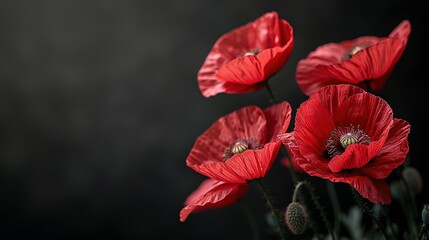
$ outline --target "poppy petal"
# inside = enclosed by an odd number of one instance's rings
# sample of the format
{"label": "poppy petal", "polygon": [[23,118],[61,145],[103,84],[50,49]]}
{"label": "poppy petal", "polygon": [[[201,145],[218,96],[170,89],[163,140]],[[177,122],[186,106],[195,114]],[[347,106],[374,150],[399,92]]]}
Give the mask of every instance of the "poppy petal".
{"label": "poppy petal", "polygon": [[376,179],[383,179],[388,177],[392,171],[402,164],[403,164],[405,160],[409,150],[408,141],[408,136],[410,132],[410,124],[403,120],[399,119],[394,119],[394,123],[389,133],[389,137],[387,139],[385,144],[376,157],[373,159],[374,161],[361,169],[357,170],[363,175],[366,175]]}
{"label": "poppy petal", "polygon": [[[276,12],[269,12],[254,21],[234,29],[220,37],[213,46],[198,73],[198,83],[203,96],[208,97],[213,96],[219,93],[244,93],[260,89],[264,87],[264,82],[282,68],[290,56],[294,43],[293,30],[290,24],[286,21],[280,18]],[[246,52],[251,52],[255,51],[254,55],[246,55]]]}
{"label": "poppy petal", "polygon": [[194,165],[205,164],[212,162],[222,162],[223,160],[222,155],[226,148],[230,146],[234,141],[248,137],[253,137],[263,143],[266,139],[266,132],[265,128],[266,124],[264,113],[261,109],[255,106],[248,106],[235,111],[219,119],[214,123],[200,136],[199,136],[186,160],[188,166],[193,167]]}
{"label": "poppy petal", "polygon": [[389,37],[402,39],[401,40],[403,41],[404,45],[407,44],[408,39],[411,32],[411,24],[409,20],[403,20],[389,35]]}
{"label": "poppy petal", "polygon": [[391,202],[391,195],[389,187],[384,180],[373,179],[369,177],[363,176],[357,176],[350,179],[351,186],[355,188],[359,193],[363,197],[367,199],[373,203],[388,204]]}
{"label": "poppy petal", "polygon": [[330,137],[331,131],[335,129],[335,125],[331,116],[320,102],[317,101],[311,100],[305,102],[298,108],[295,120],[295,124],[294,137],[296,142],[299,146],[300,153],[307,159],[313,159],[309,161],[317,161],[324,160],[323,154],[325,150],[326,140]]}
{"label": "poppy petal", "polygon": [[408,20],[404,20],[386,37],[364,36],[356,39],[344,41],[339,43],[333,43],[322,45],[312,52],[304,59],[300,60],[297,65],[296,72],[296,80],[300,88],[305,94],[309,96],[314,92],[324,86],[344,83],[356,85],[366,88],[365,82],[369,83],[371,90],[378,91],[382,89],[404,51],[411,31],[411,25]]}
{"label": "poppy petal", "polygon": [[344,170],[347,170],[364,167],[370,160],[368,157],[368,146],[361,144],[351,144],[346,148],[345,152],[332,158],[328,165],[331,171],[335,173],[340,172]]}
{"label": "poppy petal", "polygon": [[264,113],[266,118],[267,124],[267,142],[275,141],[277,139],[277,135],[281,134],[286,132],[289,126],[291,118],[291,114],[292,110],[290,104],[284,100],[283,102],[264,109]]}
{"label": "poppy petal", "polygon": [[365,91],[361,88],[348,84],[340,84],[336,85],[332,85],[328,87],[324,87],[320,89],[309,97],[313,100],[316,100],[322,104],[326,108],[330,115],[334,116],[338,107],[343,104],[343,102],[355,94],[364,93]]}
{"label": "poppy petal", "polygon": [[298,168],[304,169],[302,168],[304,167],[300,164],[306,165],[310,165],[314,166],[318,169],[329,170],[328,164],[327,161],[312,161],[311,163],[306,160],[302,155],[299,150],[299,148],[294,137],[294,132],[290,132],[292,133],[288,133],[280,135],[279,134],[279,139],[281,139],[286,149],[289,156],[290,156],[293,163],[299,166]]}
{"label": "poppy petal", "polygon": [[192,169],[208,177],[222,181],[232,183],[245,183],[251,180],[264,177],[267,171],[269,170],[277,156],[281,145],[281,140],[276,142],[268,143],[262,149],[254,150],[247,150],[241,153],[233,155],[233,156],[224,162],[218,162],[191,166]]}
{"label": "poppy petal", "polygon": [[210,209],[219,208],[225,207],[237,201],[244,194],[248,187],[248,184],[237,184],[227,183],[219,181],[212,179],[207,179],[201,183],[197,190],[194,191],[185,201],[185,205],[180,212],[180,221],[184,222],[191,213],[196,212],[202,211]]}
{"label": "poppy petal", "polygon": [[334,114],[335,118],[335,125],[342,127],[346,127],[351,125],[360,129],[372,139],[368,147],[366,154],[368,154],[364,159],[369,160],[376,155],[384,144],[392,124],[393,124],[393,112],[389,105],[382,98],[366,93],[360,93],[352,96],[346,100],[339,106]]}

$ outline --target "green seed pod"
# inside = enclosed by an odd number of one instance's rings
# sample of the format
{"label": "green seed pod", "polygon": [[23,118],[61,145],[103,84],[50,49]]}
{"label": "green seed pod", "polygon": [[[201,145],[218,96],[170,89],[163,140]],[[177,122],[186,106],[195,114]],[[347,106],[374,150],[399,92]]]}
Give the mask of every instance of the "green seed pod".
{"label": "green seed pod", "polygon": [[304,208],[300,203],[296,202],[291,202],[288,206],[285,213],[285,218],[286,224],[288,228],[293,234],[298,235],[302,234],[305,230],[307,227],[307,216],[306,212]]}

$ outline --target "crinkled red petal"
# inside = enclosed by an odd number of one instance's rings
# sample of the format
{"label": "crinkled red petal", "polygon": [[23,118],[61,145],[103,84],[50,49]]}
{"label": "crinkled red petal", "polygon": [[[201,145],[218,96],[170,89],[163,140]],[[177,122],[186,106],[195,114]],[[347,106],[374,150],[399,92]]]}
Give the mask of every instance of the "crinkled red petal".
{"label": "crinkled red petal", "polygon": [[186,160],[188,166],[192,168],[197,165],[200,165],[223,161],[222,155],[226,148],[232,144],[237,140],[244,138],[252,137],[258,140],[262,145],[266,140],[266,121],[264,113],[259,107],[253,106],[248,106],[235,111],[219,119],[208,128],[202,135],[198,137]]}
{"label": "crinkled red petal", "polygon": [[277,140],[277,135],[282,134],[286,132],[289,126],[291,119],[291,114],[292,110],[290,104],[284,100],[282,103],[276,104],[263,110],[266,118],[267,124],[267,142],[269,142]]}
{"label": "crinkled red petal", "polygon": [[324,163],[328,160],[324,155],[326,147],[326,142],[332,131],[336,128],[332,117],[322,104],[318,100],[309,99],[309,100],[301,104],[297,111],[295,122],[294,137],[299,149],[301,155],[314,164],[319,164]]}
{"label": "crinkled red petal", "polygon": [[193,192],[185,201],[185,206],[180,212],[180,221],[184,222],[191,213],[212,209],[225,207],[237,201],[244,194],[248,187],[248,184],[239,184],[227,183],[219,181],[213,179],[209,179],[202,182],[198,189]]}
{"label": "crinkled red petal", "polygon": [[241,153],[233,155],[233,156],[224,162],[215,162],[190,166],[191,168],[200,173],[211,178],[226,182],[235,183],[245,183],[252,180],[264,177],[265,175],[271,167],[277,156],[282,142],[279,140],[275,142],[265,144],[263,148],[258,150],[247,150]]}
{"label": "crinkled red petal", "polygon": [[[245,93],[265,87],[263,81],[267,80],[284,66],[290,55],[294,44],[293,30],[290,24],[286,21],[279,18],[277,12],[270,12],[262,16],[256,20],[233,30],[223,35],[217,40],[204,62],[198,73],[198,82],[200,90],[205,97],[210,97],[222,92],[229,93]],[[245,53],[258,48],[259,54],[252,56],[244,56]]]}
{"label": "crinkled red petal", "polygon": [[392,171],[402,164],[403,164],[409,151],[408,138],[410,131],[410,124],[403,120],[399,119],[394,119],[394,124],[390,130],[389,135],[384,145],[378,154],[371,163],[362,168],[357,170],[360,174],[364,175],[369,176],[376,179],[383,179],[388,177]]}
{"label": "crinkled red petal", "polygon": [[[361,85],[364,81],[369,81],[370,86],[373,91],[380,91],[384,86],[394,67],[402,55],[407,43],[411,30],[411,26],[409,20],[404,20],[397,26],[387,38],[380,38],[372,36],[366,36],[337,43],[332,43],[320,46],[306,57],[298,62],[296,72],[296,80],[300,88],[305,94],[309,96],[315,91],[324,86],[345,83],[356,85]],[[356,46],[366,47],[355,54],[348,60],[343,60],[344,56],[350,52]]]}

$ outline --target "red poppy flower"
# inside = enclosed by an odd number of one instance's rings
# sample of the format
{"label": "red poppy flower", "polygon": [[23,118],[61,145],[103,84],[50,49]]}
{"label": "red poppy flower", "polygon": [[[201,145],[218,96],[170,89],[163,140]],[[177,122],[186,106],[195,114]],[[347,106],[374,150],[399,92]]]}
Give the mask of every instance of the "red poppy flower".
{"label": "red poppy flower", "polygon": [[265,14],[254,21],[233,30],[221,36],[215,43],[198,73],[198,83],[203,96],[208,97],[213,96],[219,93],[228,93],[233,94],[251,92],[263,88],[266,81],[283,67],[290,55],[294,44],[293,29],[287,21],[279,18],[277,12],[271,12]]}
{"label": "red poppy flower", "polygon": [[203,183],[185,202],[185,206],[181,212],[181,222],[185,220],[190,213],[195,211],[226,206],[234,202],[240,197],[247,187],[247,182],[264,177],[274,161],[282,144],[281,140],[276,136],[285,133],[289,125],[291,116],[291,107],[286,101],[263,110],[255,106],[244,107],[219,119],[197,139],[186,160],[187,166],[211,179]]}
{"label": "red poppy flower", "polygon": [[364,197],[375,203],[391,203],[390,190],[385,180],[392,171],[404,162],[409,149],[408,144],[408,135],[410,131],[410,125],[404,120],[393,118],[393,112],[389,105],[381,98],[369,93],[358,87],[345,84],[341,84],[324,87],[317,91],[306,101],[301,104],[297,111],[294,131],[280,137],[296,163],[310,175],[328,179],[333,182],[342,182],[350,184]]}
{"label": "red poppy flower", "polygon": [[364,36],[353,40],[349,40],[338,43],[330,43],[319,47],[304,59],[298,62],[296,72],[296,80],[301,90],[308,96],[318,89],[326,85],[346,83],[356,85],[368,90],[368,85],[372,91],[379,91],[383,88],[394,67],[404,52],[411,30],[411,26],[409,20],[404,20],[386,37]]}

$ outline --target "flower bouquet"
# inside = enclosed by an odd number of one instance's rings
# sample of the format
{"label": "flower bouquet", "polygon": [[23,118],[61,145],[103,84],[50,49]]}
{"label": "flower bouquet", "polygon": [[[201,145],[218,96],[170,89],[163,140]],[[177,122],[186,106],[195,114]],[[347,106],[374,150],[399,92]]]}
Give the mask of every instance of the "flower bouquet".
{"label": "flower bouquet", "polygon": [[[246,192],[252,184],[256,185],[267,203],[267,224],[280,239],[335,239],[428,239],[429,205],[417,206],[415,196],[422,192],[422,181],[419,171],[408,161],[410,124],[404,119],[396,118],[389,103],[376,94],[384,87],[406,48],[411,29],[411,21],[403,20],[387,37],[365,36],[350,40],[322,45],[298,62],[296,68],[296,82],[304,95],[309,96],[296,110],[296,114],[287,100],[279,101],[269,86],[269,79],[281,70],[287,63],[294,46],[294,34],[292,26],[276,12],[268,12],[253,21],[225,33],[214,44],[197,74],[198,86],[203,96],[207,98],[220,94],[239,94],[266,89],[270,97],[271,106],[263,109],[258,106],[245,106],[221,117],[197,138],[186,160],[188,167],[207,177],[185,201],[180,213],[180,221],[184,223],[191,214],[211,209],[221,208],[236,203]],[[263,180],[275,161],[280,161],[285,167],[285,178],[290,177],[294,185],[289,187],[294,189],[290,202],[278,206]],[[350,209],[341,209],[336,191],[336,183],[343,183],[350,186],[350,193],[356,201]],[[332,209],[325,207],[319,196],[320,190],[309,181],[310,176],[327,182]],[[399,226],[397,221],[405,221],[390,216],[393,201],[402,208],[407,224],[405,228]],[[361,222],[367,218],[374,224],[366,225]]]}

